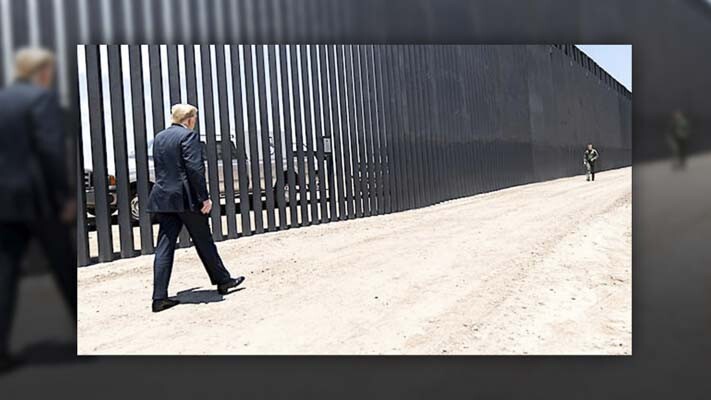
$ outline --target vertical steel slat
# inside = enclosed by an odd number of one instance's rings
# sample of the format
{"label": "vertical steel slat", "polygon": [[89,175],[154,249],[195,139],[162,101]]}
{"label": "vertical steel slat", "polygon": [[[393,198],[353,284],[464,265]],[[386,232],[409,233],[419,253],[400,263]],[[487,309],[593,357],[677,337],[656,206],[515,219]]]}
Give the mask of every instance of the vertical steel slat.
{"label": "vertical steel slat", "polygon": [[470,99],[469,105],[470,109],[471,121],[470,129],[471,129],[470,141],[472,148],[472,174],[473,190],[472,194],[477,194],[481,192],[481,183],[480,179],[481,175],[480,157],[479,142],[480,122],[479,118],[481,111],[478,105],[481,97],[477,84],[478,64],[474,58],[474,48],[470,46],[466,46],[464,53],[464,62],[468,72],[466,83]]}
{"label": "vertical steel slat", "polygon": [[255,233],[260,233],[264,232],[263,223],[261,192],[261,185],[259,157],[257,137],[258,135],[256,121],[256,110],[254,86],[253,54],[254,46],[249,45],[244,48],[244,64],[245,86],[247,106],[248,129],[247,134],[249,141],[249,155],[248,159],[251,166],[251,187],[252,189],[250,194],[254,219],[255,229]]}
{"label": "vertical steel slat", "polygon": [[460,136],[462,151],[462,164],[463,172],[462,176],[463,180],[462,185],[462,196],[470,196],[471,187],[470,174],[471,168],[469,163],[471,159],[469,152],[468,140],[469,124],[469,114],[467,106],[467,94],[464,79],[464,68],[462,62],[461,46],[456,44],[456,68],[459,86],[461,91],[460,94],[460,108],[461,112],[460,123]]}
{"label": "vertical steel slat", "polygon": [[[77,235],[76,239],[77,243],[77,266],[87,266],[90,262],[89,240],[86,204],[86,184],[84,174],[85,171],[84,166],[83,141],[84,132],[78,129],[82,124],[75,124],[77,129],[75,130],[76,134],[76,174],[76,188],[77,210],[76,227]],[[78,90],[73,91],[74,104],[79,104],[81,95]],[[72,120],[75,121],[79,120],[79,115],[75,114]],[[75,59],[77,64],[80,62],[77,56]]]}
{"label": "vertical steel slat", "polygon": [[419,97],[417,93],[417,71],[415,68],[415,60],[413,56],[413,45],[406,45],[403,49],[403,55],[405,62],[404,68],[406,80],[405,85],[405,93],[407,93],[408,105],[410,113],[410,131],[408,132],[412,145],[412,156],[413,166],[412,171],[413,177],[412,182],[414,194],[414,203],[416,207],[422,207],[424,204],[424,186],[422,180],[423,175],[422,142],[422,125],[420,119],[421,113],[419,109]]}
{"label": "vertical steel slat", "polygon": [[92,160],[92,170],[95,198],[95,219],[99,253],[98,258],[99,262],[108,262],[113,260],[112,224],[109,205],[108,190],[108,178],[105,134],[101,118],[103,114],[102,108],[99,58],[98,45],[86,46],[86,63],[90,129]]}
{"label": "vertical steel slat", "polygon": [[0,0],[0,86],[8,86],[12,81],[12,55],[13,51],[12,40],[12,19],[6,7],[10,9],[11,5],[10,0]]}
{"label": "vertical steel slat", "polygon": [[281,45],[279,49],[280,72],[281,82],[281,93],[284,127],[284,143],[286,159],[287,183],[289,196],[288,203],[290,220],[289,227],[298,226],[298,208],[296,186],[296,166],[294,154],[294,149],[292,123],[294,116],[291,110],[293,104],[291,95],[292,91],[292,86],[289,81],[291,76],[290,60],[291,46],[287,45]]}
{"label": "vertical steel slat", "polygon": [[231,84],[233,89],[234,109],[235,122],[234,120],[236,140],[238,184],[241,226],[241,235],[250,236],[252,232],[250,212],[249,177],[246,154],[245,135],[249,133],[244,131],[244,109],[246,105],[243,102],[243,87],[241,77],[243,73],[241,64],[241,60],[243,56],[242,47],[237,45],[232,45],[230,48],[232,75],[232,80]]}
{"label": "vertical steel slat", "polygon": [[330,46],[326,45],[320,45],[320,76],[319,81],[321,85],[321,89],[323,104],[324,124],[324,135],[330,138],[331,142],[331,154],[324,154],[326,168],[323,174],[327,176],[328,191],[324,184],[320,195],[327,197],[329,206],[328,209],[328,221],[333,221],[337,220],[337,200],[335,190],[335,184],[336,180],[334,175],[335,171],[334,160],[334,146],[335,139],[334,130],[335,126],[333,118],[333,97],[331,97],[333,80],[331,76],[330,63]]}
{"label": "vertical steel slat", "polygon": [[130,200],[132,193],[130,193],[128,165],[128,153],[126,140],[123,87],[119,47],[118,45],[107,46],[107,57],[110,91],[111,113],[115,169],[116,189],[120,245],[120,254],[123,259],[135,256],[133,237],[133,231],[130,207]]}
{"label": "vertical steel slat", "polygon": [[366,45],[364,48],[364,69],[366,74],[367,82],[368,104],[370,125],[371,152],[368,156],[372,163],[371,179],[369,183],[372,189],[372,215],[378,215],[382,214],[383,207],[382,178],[381,162],[380,157],[381,153],[380,140],[381,131],[379,126],[378,117],[378,104],[376,88],[376,77],[374,73],[374,52],[373,45]]}
{"label": "vertical steel slat", "polygon": [[129,46],[128,50],[131,81],[131,94],[135,155],[136,181],[136,188],[139,204],[139,227],[141,239],[141,254],[152,254],[154,250],[153,228],[151,220],[151,215],[146,212],[146,208],[140,206],[147,204],[150,191],[148,162],[147,153],[146,122],[144,98],[144,93],[150,89],[143,86],[141,46]]}
{"label": "vertical steel slat", "polygon": [[161,74],[160,54],[158,45],[148,45],[149,65],[151,73],[150,88],[152,104],[148,106],[152,109],[153,124],[152,131],[153,137],[165,128],[165,113],[164,109],[162,85]]}
{"label": "vertical steel slat", "polygon": [[407,84],[408,100],[410,100],[411,118],[412,125],[410,135],[412,139],[413,146],[414,178],[415,202],[416,207],[420,207],[424,205],[423,183],[422,182],[423,175],[422,171],[423,167],[423,163],[421,151],[421,132],[422,128],[421,121],[421,113],[419,109],[419,99],[417,93],[417,83],[418,73],[413,55],[413,44],[405,46],[404,53],[406,62],[405,67],[407,71],[408,80]]}
{"label": "vertical steel slat", "polygon": [[256,63],[257,67],[256,72],[256,81],[258,86],[260,123],[261,127],[260,135],[261,141],[261,161],[264,180],[264,189],[266,200],[265,205],[267,217],[267,231],[273,231],[276,229],[275,220],[275,207],[271,155],[271,143],[270,138],[266,80],[265,75],[268,67],[264,52],[265,48],[262,44],[256,47]]}
{"label": "vertical steel slat", "polygon": [[427,151],[429,148],[429,144],[427,140],[427,124],[430,117],[427,113],[426,105],[424,101],[426,94],[424,90],[424,70],[422,66],[423,57],[420,46],[413,46],[412,50],[413,60],[413,67],[416,72],[415,77],[415,99],[417,103],[419,122],[418,120],[419,130],[419,142],[421,162],[420,171],[421,175],[420,180],[422,187],[422,205],[425,206],[432,204],[431,197],[431,184],[429,180],[429,174],[431,170]]}
{"label": "vertical steel slat", "polygon": [[428,66],[428,46],[421,46],[420,51],[422,74],[422,90],[424,98],[428,100],[424,102],[425,124],[427,148],[427,178],[429,189],[429,198],[430,204],[435,204],[438,202],[437,195],[437,184],[436,180],[437,162],[435,150],[434,136],[434,116],[431,109],[431,104],[432,93],[430,90],[430,83],[431,77]]}
{"label": "vertical steel slat", "polygon": [[286,181],[284,161],[284,152],[282,146],[282,127],[280,119],[280,107],[279,88],[277,56],[276,46],[270,45],[268,49],[269,68],[271,100],[272,117],[274,149],[275,170],[274,172],[276,184],[275,190],[279,219],[278,229],[286,229],[288,226],[286,220],[286,202],[284,196],[284,186]]}
{"label": "vertical steel slat", "polygon": [[204,125],[198,128],[204,133],[206,141],[207,168],[209,192],[213,205],[210,214],[212,225],[212,236],[215,241],[219,241],[223,240],[219,188],[219,175],[217,159],[217,150],[214,115],[213,93],[211,69],[210,45],[201,45],[200,49],[203,103],[200,108],[200,112],[203,116]]}
{"label": "vertical steel slat", "polygon": [[37,21],[39,32],[39,40],[38,45],[53,50],[56,54],[58,50],[54,45],[54,33],[55,31],[53,15],[57,12],[51,3],[44,1],[46,2],[40,2],[41,6],[37,8],[37,15],[34,17]]}
{"label": "vertical steel slat", "polygon": [[350,45],[348,48],[347,61],[349,63],[352,93],[352,114],[353,130],[351,133],[351,138],[353,145],[352,149],[353,167],[354,183],[355,209],[357,217],[364,217],[364,207],[365,193],[363,164],[364,162],[362,152],[363,148],[362,143],[363,131],[361,95],[360,86],[357,45]]}
{"label": "vertical steel slat", "polygon": [[462,183],[462,196],[469,196],[471,191],[469,175],[471,168],[469,164],[471,158],[469,154],[468,139],[468,126],[469,122],[467,94],[464,84],[464,69],[462,66],[462,53],[460,45],[453,45],[455,54],[454,63],[458,84],[460,91],[459,104],[460,114],[459,123],[460,151],[462,155],[461,169]]}
{"label": "vertical steel slat", "polygon": [[382,197],[377,195],[381,186],[377,182],[377,173],[379,169],[377,159],[380,151],[377,138],[378,134],[374,87],[374,81],[372,71],[371,45],[363,45],[361,48],[361,67],[365,82],[363,90],[366,110],[367,128],[368,133],[366,137],[368,166],[368,182],[370,201],[370,215],[378,215],[381,207]]}
{"label": "vertical steel slat", "polygon": [[434,204],[439,203],[437,181],[437,151],[435,138],[436,128],[436,113],[435,106],[431,100],[434,96],[432,89],[432,72],[430,68],[430,46],[424,45],[419,47],[420,53],[421,63],[420,67],[422,76],[421,80],[423,96],[427,99],[424,104],[425,110],[425,138],[427,145],[426,151],[428,160],[427,171],[428,197],[430,204]]}
{"label": "vertical steel slat", "polygon": [[424,114],[420,107],[420,103],[422,98],[418,85],[419,79],[419,71],[417,68],[417,60],[414,54],[414,45],[408,45],[405,50],[406,60],[406,67],[409,72],[409,93],[408,98],[411,99],[412,119],[413,124],[411,135],[413,139],[414,149],[414,165],[416,200],[417,208],[426,205],[425,198],[424,170],[423,143],[423,135],[422,133],[424,124],[423,120]]}
{"label": "vertical steel slat", "polygon": [[151,14],[150,13],[151,19],[146,22],[152,26],[153,34],[152,41],[149,43],[166,43],[166,40],[163,27],[163,20],[162,16],[164,11],[163,11],[161,6],[161,2],[155,0],[150,2]]}
{"label": "vertical steel slat", "polygon": [[315,170],[315,160],[314,141],[313,137],[314,133],[314,128],[312,118],[312,108],[311,104],[312,98],[312,84],[311,72],[309,66],[309,53],[310,45],[302,46],[299,47],[300,63],[300,70],[302,94],[302,106],[304,122],[305,127],[303,132],[305,137],[307,172],[307,192],[309,214],[308,224],[319,224],[317,196],[316,186],[318,177]]}
{"label": "vertical steel slat", "polygon": [[339,61],[342,67],[341,74],[342,78],[341,92],[341,96],[343,104],[343,113],[344,135],[342,141],[344,145],[344,163],[346,167],[345,180],[348,219],[357,218],[357,194],[358,190],[357,177],[357,167],[354,154],[356,154],[357,148],[354,144],[354,136],[356,133],[354,126],[353,95],[354,90],[352,84],[352,68],[349,67],[350,51],[350,45],[344,45],[339,48],[341,52],[339,56]]}
{"label": "vertical steel slat", "polygon": [[389,87],[391,108],[390,113],[392,120],[393,127],[392,131],[394,151],[394,168],[395,174],[393,179],[396,189],[396,206],[395,211],[402,211],[407,209],[407,204],[405,192],[405,178],[403,161],[405,157],[403,141],[403,133],[402,122],[403,114],[401,110],[401,103],[399,99],[399,92],[400,88],[398,78],[397,45],[387,46],[388,51],[386,59],[389,77],[388,82]]}
{"label": "vertical steel slat", "polygon": [[417,62],[419,74],[419,78],[418,82],[420,95],[420,105],[422,112],[422,133],[424,165],[424,174],[426,205],[436,204],[434,192],[434,183],[432,178],[433,172],[432,144],[431,135],[431,121],[433,117],[428,99],[429,93],[429,87],[426,63],[425,46],[418,46],[414,49]]}
{"label": "vertical steel slat", "polygon": [[353,188],[353,177],[351,161],[350,119],[349,102],[348,100],[350,92],[347,83],[347,71],[345,59],[345,45],[337,45],[336,49],[336,53],[338,76],[339,112],[341,112],[341,138],[343,157],[344,172],[343,176],[344,182],[346,207],[345,211],[347,220],[355,218],[354,213]]}
{"label": "vertical steel slat", "polygon": [[306,175],[304,143],[303,110],[301,96],[301,86],[299,82],[299,45],[290,46],[291,79],[292,97],[293,103],[295,144],[297,157],[296,163],[297,167],[298,195],[298,203],[300,207],[300,215],[299,226],[304,225],[308,225],[308,211]]}
{"label": "vertical steel slat", "polygon": [[392,200],[392,211],[395,212],[405,210],[403,189],[404,181],[402,171],[402,150],[400,120],[402,116],[398,107],[397,92],[397,82],[395,76],[395,45],[384,46],[383,57],[383,68],[387,77],[384,81],[387,95],[386,99],[387,121],[386,131],[389,132],[388,140],[389,144],[389,152],[388,154],[392,156],[389,162],[391,188]]}
{"label": "vertical steel slat", "polygon": [[110,42],[115,43],[132,43],[133,41],[129,36],[134,32],[128,32],[130,23],[126,21],[129,18],[134,18],[131,14],[131,9],[127,10],[123,1],[118,2],[116,1],[110,1],[111,7],[109,14],[114,17],[113,37],[111,38]]}
{"label": "vertical steel slat", "polygon": [[331,187],[331,195],[337,197],[337,209],[338,207],[337,219],[341,220],[347,217],[344,184],[344,164],[342,154],[342,139],[344,128],[344,123],[345,115],[341,105],[339,81],[339,76],[342,76],[342,72],[338,68],[338,61],[337,48],[340,45],[329,45],[329,51],[330,61],[328,65],[330,94],[332,105],[332,111],[333,129],[332,133],[333,141],[333,160],[335,172],[334,180],[336,187]]}
{"label": "vertical steel slat", "polygon": [[437,104],[441,104],[443,110],[447,110],[447,112],[438,114],[441,116],[440,123],[440,131],[443,155],[442,181],[443,191],[443,200],[447,200],[451,199],[452,188],[451,181],[452,162],[451,145],[451,130],[449,124],[449,115],[451,111],[451,106],[447,100],[450,88],[446,87],[445,74],[446,76],[445,64],[443,59],[444,55],[444,51],[443,47],[437,47],[435,55],[435,70],[437,74],[437,81],[438,95]]}
{"label": "vertical steel slat", "polygon": [[180,81],[179,76],[178,53],[178,49],[176,45],[167,45],[167,52],[168,70],[169,82],[170,106],[180,103]]}
{"label": "vertical steel slat", "polygon": [[402,160],[404,181],[405,209],[408,210],[415,207],[415,188],[413,176],[414,171],[413,160],[412,137],[410,101],[406,90],[407,78],[405,66],[406,62],[404,54],[405,46],[399,44],[396,48],[396,69],[397,89],[398,100],[401,118],[401,132],[403,156]]}
{"label": "vertical steel slat", "polygon": [[[477,173],[477,193],[483,193],[485,189],[484,174],[484,158],[482,154],[485,130],[486,129],[484,116],[485,108],[483,104],[484,100],[484,86],[482,80],[483,63],[481,63],[481,51],[470,50],[470,59],[472,64],[474,64],[478,67],[474,70],[473,84],[472,88],[476,95],[474,105],[476,118],[475,122],[477,131],[475,144]],[[477,50],[482,49],[479,46]]]}
{"label": "vertical steel slat", "polygon": [[361,204],[361,211],[358,215],[360,217],[369,215],[368,193],[367,180],[367,164],[365,138],[366,134],[366,124],[364,112],[364,106],[362,85],[363,85],[360,62],[360,45],[351,45],[351,56],[353,65],[354,93],[355,98],[354,102],[356,114],[356,135],[358,166],[358,173],[360,178],[358,181],[358,191],[359,195],[357,204]]}
{"label": "vertical steel slat", "polygon": [[362,72],[361,45],[356,45],[352,49],[352,53],[354,69],[354,76],[356,91],[356,109],[357,121],[359,122],[357,132],[358,145],[360,184],[360,190],[362,201],[362,212],[361,216],[370,216],[370,191],[368,185],[368,171],[369,163],[367,157],[367,138],[368,132],[367,127],[368,123],[365,111],[366,107],[363,89],[364,82]]}
{"label": "vertical steel slat", "polygon": [[430,88],[432,95],[431,100],[433,107],[433,129],[434,143],[436,151],[436,170],[435,177],[436,181],[437,201],[441,202],[445,200],[445,192],[444,179],[445,165],[444,148],[443,144],[444,138],[442,124],[442,111],[439,100],[440,99],[439,72],[437,65],[438,54],[436,46],[428,46],[428,68],[430,75]]}
{"label": "vertical steel slat", "polygon": [[362,192],[360,184],[361,178],[359,175],[360,169],[358,150],[358,138],[359,132],[357,104],[356,101],[357,96],[356,85],[354,74],[352,45],[348,45],[345,50],[346,78],[346,87],[348,91],[349,108],[348,106],[349,120],[350,152],[350,158],[349,163],[351,166],[351,183],[349,186],[353,186],[353,199],[355,208],[352,217],[362,217],[362,204],[361,202]]}
{"label": "vertical steel slat", "polygon": [[370,215],[377,215],[378,213],[377,178],[377,168],[375,150],[375,143],[377,139],[377,122],[375,114],[373,93],[372,90],[372,76],[371,76],[369,51],[370,45],[361,45],[361,73],[363,77],[363,94],[367,136],[366,137],[366,156],[368,164],[368,187],[370,211]]}
{"label": "vertical steel slat", "polygon": [[435,162],[435,168],[434,172],[436,199],[438,203],[444,200],[443,191],[443,165],[444,160],[441,142],[442,142],[441,117],[440,105],[438,101],[439,97],[439,92],[438,79],[439,75],[436,65],[436,47],[431,45],[426,46],[427,62],[427,71],[429,78],[430,101],[432,108],[432,134]]}
{"label": "vertical steel slat", "polygon": [[274,10],[273,19],[273,24],[275,25],[274,34],[274,44],[281,44],[286,43],[289,37],[285,33],[285,17],[284,12],[285,8],[283,2],[280,0],[269,0],[272,4],[272,9]]}
{"label": "vertical steel slat", "polygon": [[328,222],[328,214],[326,193],[327,179],[325,165],[323,142],[324,132],[325,127],[322,121],[323,115],[323,105],[322,86],[323,80],[319,73],[320,71],[320,58],[321,54],[317,45],[311,45],[309,55],[310,72],[311,72],[309,81],[312,94],[313,104],[315,142],[316,160],[316,164],[315,168],[318,185],[316,189],[316,197],[319,203],[319,213],[320,217],[317,222]]}
{"label": "vertical steel slat", "polygon": [[373,50],[374,73],[377,78],[376,83],[378,118],[380,133],[381,144],[380,163],[380,175],[383,198],[383,213],[387,214],[393,211],[392,202],[393,183],[391,182],[392,168],[392,163],[391,130],[389,123],[390,117],[385,95],[385,73],[383,69],[383,46],[379,45],[375,45]]}
{"label": "vertical steel slat", "polygon": [[475,91],[472,85],[474,69],[469,59],[470,46],[462,46],[462,64],[464,85],[467,98],[467,107],[466,111],[468,116],[467,137],[467,144],[469,151],[469,172],[468,176],[470,181],[469,195],[476,195],[478,187],[476,179],[476,168],[477,156],[475,150],[475,135],[476,129],[475,124],[476,112],[474,96],[475,96]]}
{"label": "vertical steel slat", "polygon": [[102,29],[104,25],[102,15],[101,17],[100,2],[98,1],[87,1],[88,21],[88,27],[89,31],[88,40],[84,43],[102,43],[106,42],[103,34]]}
{"label": "vertical steel slat", "polygon": [[397,46],[398,58],[397,77],[399,80],[399,91],[401,106],[403,114],[403,127],[402,131],[405,154],[405,178],[407,199],[407,209],[411,209],[416,207],[416,187],[415,176],[416,162],[414,150],[413,135],[413,121],[412,100],[409,96],[408,87],[408,82],[410,78],[409,72],[407,67],[408,61],[406,57],[407,46],[403,45]]}
{"label": "vertical steel slat", "polygon": [[462,197],[463,180],[461,173],[463,169],[462,162],[461,135],[460,127],[461,117],[461,104],[460,93],[457,76],[456,64],[454,54],[455,49],[454,45],[447,45],[447,60],[451,79],[453,85],[452,90],[452,95],[451,100],[454,112],[452,116],[452,124],[453,144],[455,167],[453,174],[455,181],[454,197],[458,198]]}
{"label": "vertical steel slat", "polygon": [[[13,49],[16,49],[30,45],[29,29],[27,24],[28,20],[28,5],[27,1],[11,1],[10,5],[13,23],[11,27],[13,43]],[[90,42],[94,44],[99,42]]]}
{"label": "vertical steel slat", "polygon": [[458,86],[456,66],[454,55],[454,46],[449,44],[446,48],[447,54],[447,60],[452,88],[450,100],[452,105],[452,109],[456,112],[451,116],[452,130],[452,145],[454,153],[454,168],[453,172],[454,184],[453,198],[458,198],[462,197],[462,193],[463,181],[461,173],[463,168],[462,163],[461,134],[460,128],[461,116],[461,111],[460,107],[461,103],[459,86]]}
{"label": "vertical steel slat", "polygon": [[215,55],[217,78],[217,96],[219,100],[219,110],[220,122],[222,163],[225,206],[225,216],[227,223],[227,237],[231,239],[238,237],[236,218],[236,198],[234,185],[235,181],[234,176],[234,166],[237,162],[233,158],[233,152],[236,153],[231,136],[229,120],[226,66],[225,47],[222,45],[216,45],[215,50]]}

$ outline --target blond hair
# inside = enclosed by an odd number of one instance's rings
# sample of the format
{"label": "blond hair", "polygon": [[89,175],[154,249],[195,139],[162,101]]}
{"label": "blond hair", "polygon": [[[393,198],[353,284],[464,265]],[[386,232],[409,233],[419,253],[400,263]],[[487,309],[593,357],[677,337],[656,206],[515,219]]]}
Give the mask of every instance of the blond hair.
{"label": "blond hair", "polygon": [[186,120],[193,117],[197,116],[198,109],[196,107],[189,104],[174,104],[171,109],[171,119],[172,123],[177,124],[181,124]]}
{"label": "blond hair", "polygon": [[53,65],[55,63],[55,59],[53,53],[47,49],[36,47],[28,47],[18,50],[15,56],[15,75],[17,79],[27,80],[32,78],[37,73],[46,67]]}

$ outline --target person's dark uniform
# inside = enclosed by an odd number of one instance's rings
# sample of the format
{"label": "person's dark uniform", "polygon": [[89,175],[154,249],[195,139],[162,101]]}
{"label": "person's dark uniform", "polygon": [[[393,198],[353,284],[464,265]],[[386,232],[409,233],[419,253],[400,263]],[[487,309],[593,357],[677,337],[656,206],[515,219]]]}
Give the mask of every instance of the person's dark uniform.
{"label": "person's dark uniform", "polygon": [[690,124],[683,112],[678,110],[673,113],[671,131],[667,137],[675,159],[675,168],[682,169],[686,166],[687,151],[690,134]]}
{"label": "person's dark uniform", "polygon": [[60,106],[54,92],[25,81],[19,81],[0,91],[0,202],[0,360],[8,357],[9,334],[14,313],[21,262],[31,240],[36,238],[43,250],[53,274],[72,313],[76,315],[76,248],[71,239],[71,224],[60,220],[61,210],[69,207],[74,198],[68,180],[65,137]]}
{"label": "person's dark uniform", "polygon": [[587,170],[587,181],[595,181],[595,164],[599,156],[597,150],[593,148],[589,148],[585,150],[584,157],[584,164]]}
{"label": "person's dark uniform", "polygon": [[155,214],[160,224],[157,246],[155,250],[154,271],[153,311],[161,311],[178,303],[168,299],[168,287],[173,264],[176,241],[182,226],[186,227],[192,239],[200,259],[209,276],[211,283],[217,286],[221,294],[226,294],[228,289],[240,283],[244,278],[232,279],[224,266],[213,241],[208,223],[208,217],[200,212],[203,201],[209,199],[205,176],[205,165],[198,134],[180,124],[174,124],[156,135],[153,144],[153,156],[156,179],[151,191],[146,211]]}

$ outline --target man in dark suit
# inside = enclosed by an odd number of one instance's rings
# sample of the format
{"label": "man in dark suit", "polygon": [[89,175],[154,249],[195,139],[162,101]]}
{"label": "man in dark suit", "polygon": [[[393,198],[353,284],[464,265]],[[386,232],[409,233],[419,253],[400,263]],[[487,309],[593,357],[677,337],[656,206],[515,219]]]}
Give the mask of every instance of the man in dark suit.
{"label": "man in dark suit", "polygon": [[176,241],[183,224],[187,228],[200,258],[213,285],[217,285],[218,292],[223,295],[228,293],[229,289],[238,286],[245,277],[232,278],[224,266],[212,238],[207,217],[212,207],[207,190],[205,176],[205,164],[199,136],[194,130],[197,119],[197,108],[187,104],[177,104],[172,107],[172,125],[156,135],[153,144],[153,156],[156,180],[150,193],[147,211],[156,215],[160,225],[154,263],[154,286],[152,312],[159,312],[179,304],[178,300],[168,299],[168,286],[172,269]]}
{"label": "man in dark suit", "polygon": [[52,87],[54,78],[55,62],[51,52],[37,48],[28,48],[17,51],[15,65],[16,82],[0,91],[0,208],[0,371],[12,367],[16,362],[9,354],[9,335],[14,314],[20,265],[29,243],[33,239],[37,239],[44,252],[53,274],[72,313],[76,316],[76,248],[71,239],[71,225],[75,217],[76,205],[70,188],[66,151],[66,137],[64,133],[60,107]]}

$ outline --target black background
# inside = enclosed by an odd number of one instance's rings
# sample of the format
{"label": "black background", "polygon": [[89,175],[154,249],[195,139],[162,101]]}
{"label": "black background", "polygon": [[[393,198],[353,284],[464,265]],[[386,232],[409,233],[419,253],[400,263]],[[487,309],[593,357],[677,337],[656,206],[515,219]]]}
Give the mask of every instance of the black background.
{"label": "black background", "polygon": [[[692,124],[691,149],[698,154],[709,147],[708,121],[711,60],[711,10],[705,1],[598,1],[456,1],[327,1],[329,9],[345,18],[336,28],[328,19],[314,22],[324,36],[294,31],[288,42],[431,43],[632,43],[634,56],[633,133],[633,355],[629,357],[111,357],[70,357],[72,346],[56,339],[28,348],[37,354],[36,362],[0,379],[2,398],[37,398],[70,395],[81,398],[200,398],[206,397],[355,398],[450,398],[708,398],[711,351],[711,282],[710,263],[711,213],[703,193],[709,185],[709,172],[691,162],[687,170],[669,173],[665,133],[670,113],[679,107],[689,113]],[[46,301],[55,295],[48,290],[41,306],[31,307],[32,299],[25,299],[19,326],[51,333],[55,324],[66,326],[59,314],[43,314]],[[301,13],[295,2],[284,5],[290,12]],[[324,2],[305,2],[311,7],[322,7]],[[327,34],[338,27],[338,35]]]}

